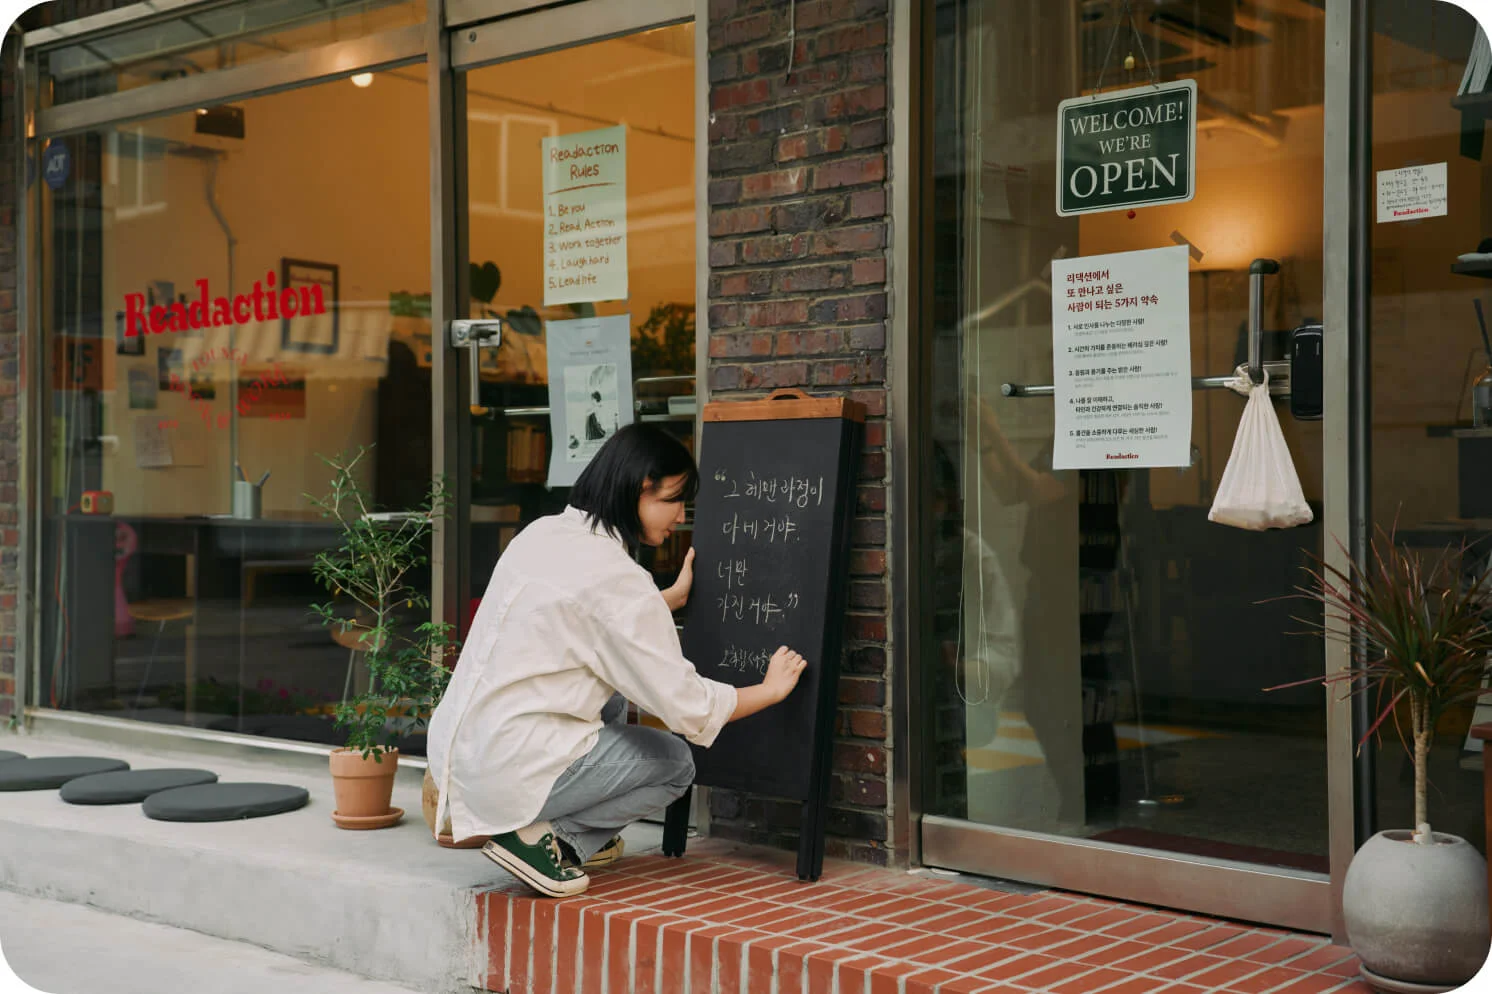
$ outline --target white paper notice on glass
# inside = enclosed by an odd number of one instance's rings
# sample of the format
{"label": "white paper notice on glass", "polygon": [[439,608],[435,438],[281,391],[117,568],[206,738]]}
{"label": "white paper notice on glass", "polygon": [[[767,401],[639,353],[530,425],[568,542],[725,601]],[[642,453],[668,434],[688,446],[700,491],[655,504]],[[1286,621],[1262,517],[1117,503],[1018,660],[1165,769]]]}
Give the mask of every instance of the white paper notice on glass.
{"label": "white paper notice on glass", "polygon": [[1171,247],[1052,261],[1054,394],[1055,410],[1054,469],[1185,467],[1190,464],[1192,413],[1188,264],[1187,246]]}
{"label": "white paper notice on glass", "polygon": [[546,328],[552,443],[548,480],[550,488],[572,486],[593,456],[621,426],[632,423],[634,410],[631,368],[631,315],[612,316],[548,322]]}
{"label": "white paper notice on glass", "polygon": [[544,240],[545,306],[625,299],[628,295],[626,187],[626,126],[543,138],[545,227]]}
{"label": "white paper notice on glass", "polygon": [[134,418],[134,447],[136,466],[143,469],[165,468],[173,466],[173,456],[170,440],[158,417],[153,416],[142,416]]}
{"label": "white paper notice on glass", "polygon": [[1377,223],[1388,223],[1444,216],[1448,214],[1448,195],[1447,162],[1377,171]]}

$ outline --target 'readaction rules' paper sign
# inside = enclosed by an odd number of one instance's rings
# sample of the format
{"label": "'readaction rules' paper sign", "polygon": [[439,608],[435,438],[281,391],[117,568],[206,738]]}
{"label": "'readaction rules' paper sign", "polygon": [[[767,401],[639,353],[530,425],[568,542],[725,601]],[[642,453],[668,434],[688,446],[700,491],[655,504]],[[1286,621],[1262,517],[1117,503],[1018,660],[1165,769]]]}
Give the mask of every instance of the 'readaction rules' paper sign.
{"label": "'readaction rules' paper sign", "polygon": [[544,250],[544,306],[626,299],[628,295],[628,269],[625,126],[543,138],[545,219]]}
{"label": "'readaction rules' paper sign", "polygon": [[1188,251],[1185,245],[1052,261],[1052,321],[1055,418],[1054,469],[1184,467],[1190,464],[1192,417],[1191,364],[1189,329]]}

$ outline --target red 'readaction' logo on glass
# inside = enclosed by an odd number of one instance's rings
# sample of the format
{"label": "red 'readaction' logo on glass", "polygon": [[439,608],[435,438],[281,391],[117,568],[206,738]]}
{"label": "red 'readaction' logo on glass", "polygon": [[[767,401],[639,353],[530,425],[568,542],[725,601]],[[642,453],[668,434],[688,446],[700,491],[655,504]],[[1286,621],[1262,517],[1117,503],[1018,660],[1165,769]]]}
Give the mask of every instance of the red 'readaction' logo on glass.
{"label": "red 'readaction' logo on glass", "polygon": [[299,315],[317,315],[325,313],[323,290],[319,285],[274,290],[275,274],[269,271],[265,279],[267,291],[255,280],[252,293],[235,295],[231,301],[226,297],[210,298],[208,279],[198,279],[195,284],[199,291],[199,299],[188,304],[177,302],[147,308],[144,293],[126,293],[126,337],[222,327],[254,321],[274,321]]}

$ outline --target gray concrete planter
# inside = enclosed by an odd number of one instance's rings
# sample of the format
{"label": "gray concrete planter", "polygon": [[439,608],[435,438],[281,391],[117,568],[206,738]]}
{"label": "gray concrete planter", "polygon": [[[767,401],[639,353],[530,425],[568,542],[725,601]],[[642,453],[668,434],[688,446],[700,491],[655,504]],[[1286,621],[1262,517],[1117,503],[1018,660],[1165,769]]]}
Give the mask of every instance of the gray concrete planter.
{"label": "gray concrete planter", "polygon": [[1385,831],[1374,836],[1356,853],[1344,881],[1343,910],[1350,945],[1361,961],[1364,979],[1377,990],[1397,994],[1452,991],[1472,978],[1486,961],[1489,949],[1489,911],[1486,861],[1468,842],[1451,834],[1433,833],[1431,845],[1417,844],[1411,831]]}

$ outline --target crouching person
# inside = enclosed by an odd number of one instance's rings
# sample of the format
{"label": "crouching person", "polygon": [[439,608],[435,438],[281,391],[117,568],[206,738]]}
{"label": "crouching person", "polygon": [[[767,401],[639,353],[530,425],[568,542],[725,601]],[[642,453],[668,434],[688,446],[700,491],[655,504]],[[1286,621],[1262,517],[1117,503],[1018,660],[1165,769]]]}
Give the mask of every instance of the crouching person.
{"label": "crouching person", "polygon": [[[541,895],[564,898],[585,892],[590,881],[585,869],[612,863],[622,855],[621,829],[661,810],[688,790],[695,772],[689,743],[709,748],[727,722],[744,718],[788,697],[807,663],[785,646],[773,655],[761,684],[740,689],[702,677],[682,654],[672,613],[685,605],[693,581],[692,549],[674,586],[662,592],[631,554],[641,545],[659,546],[684,522],[684,508],[697,490],[698,472],[691,455],[678,441],[649,425],[622,427],[598,452],[577,481],[564,512],[534,521],[511,542],[494,569],[444,697],[430,720],[427,751],[430,775],[438,792],[434,822],[460,841],[490,837],[482,852]],[[625,699],[636,703],[679,735],[625,723]]]}

